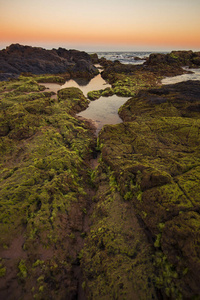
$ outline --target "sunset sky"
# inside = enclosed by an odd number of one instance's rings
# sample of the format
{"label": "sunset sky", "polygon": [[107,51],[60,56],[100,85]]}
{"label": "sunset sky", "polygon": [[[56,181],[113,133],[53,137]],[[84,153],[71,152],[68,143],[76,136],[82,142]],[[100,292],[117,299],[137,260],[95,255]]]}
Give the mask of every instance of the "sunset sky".
{"label": "sunset sky", "polygon": [[88,51],[140,51],[151,51],[189,50],[200,51],[200,0],[102,0],[100,1],[90,0],[0,0],[0,49],[4,48],[12,43],[19,43],[25,45],[39,46],[51,49],[60,47],[71,48]]}

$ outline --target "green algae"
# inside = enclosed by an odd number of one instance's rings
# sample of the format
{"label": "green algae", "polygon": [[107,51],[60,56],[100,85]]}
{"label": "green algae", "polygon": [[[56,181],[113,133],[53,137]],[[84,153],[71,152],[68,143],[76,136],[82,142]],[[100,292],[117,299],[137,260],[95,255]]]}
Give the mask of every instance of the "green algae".
{"label": "green algae", "polygon": [[68,113],[79,112],[87,108],[89,103],[89,100],[84,96],[82,91],[80,89],[73,87],[71,88],[65,88],[58,91],[58,101],[61,102],[62,107],[65,108]]}
{"label": "green algae", "polygon": [[[153,286],[153,278],[150,274],[154,273],[153,266],[148,259],[151,255],[151,248],[146,244],[147,242],[142,232],[137,230],[139,225],[136,217],[130,203],[124,202],[118,191],[116,180],[111,170],[101,163],[96,170],[94,181],[98,186],[94,201],[96,204],[91,219],[92,225],[88,236],[86,239],[81,258],[81,263],[84,273],[84,289],[88,299],[133,299],[151,299],[156,295]],[[147,247],[143,248],[143,242]],[[102,170],[104,175],[102,177]]]}
{"label": "green algae", "polygon": [[[11,249],[14,238],[24,236],[23,251],[28,255],[28,259],[21,258],[14,262],[18,269],[23,286],[35,299],[47,299],[47,290],[54,299],[61,299],[69,295],[76,295],[77,283],[72,280],[69,274],[73,274],[73,266],[80,263],[84,277],[82,287],[88,299],[158,299],[157,288],[164,297],[172,299],[195,298],[199,292],[199,193],[199,121],[198,112],[187,112],[182,104],[177,105],[175,100],[177,95],[170,96],[168,100],[159,98],[159,103],[151,103],[140,95],[130,99],[119,112],[127,122],[122,124],[105,126],[100,134],[96,145],[88,124],[73,117],[75,113],[88,105],[88,101],[78,89],[64,89],[59,91],[58,100],[50,99],[51,95],[33,91],[37,85],[37,78],[22,79],[2,84],[1,104],[4,109],[0,116],[1,127],[0,158],[1,170],[0,175],[1,221],[0,225],[1,235],[0,248],[6,250]],[[138,74],[128,77],[124,74],[112,74],[112,85],[136,95],[140,89],[147,89],[157,84],[158,77],[151,81],[149,76],[137,79]],[[82,227],[84,215],[91,214],[88,205],[88,190],[91,186],[95,192],[93,203],[94,208],[90,220],[90,231],[86,233]],[[93,172],[87,165],[95,147],[102,152],[98,166]],[[7,276],[10,267],[5,261],[3,267],[3,277]],[[77,244],[83,237],[85,243],[82,250]],[[101,95],[112,93],[113,89],[101,91]],[[149,92],[157,97],[160,91]],[[29,86],[32,93],[27,92]]]}
{"label": "green algae", "polygon": [[69,80],[70,78],[70,74],[68,73],[64,73],[66,74],[58,75],[34,75],[34,80],[39,83],[51,83],[64,84],[68,78]]}
{"label": "green algae", "polygon": [[[120,110],[120,114],[126,122],[122,124],[104,126],[99,135],[99,145],[101,145],[102,161],[108,165],[113,173],[117,184],[116,190],[120,192],[121,197],[133,206],[143,225],[147,230],[148,236],[151,236],[155,254],[152,259],[156,268],[154,281],[156,286],[162,294],[173,299],[180,299],[196,297],[199,293],[198,286],[198,239],[197,232],[199,225],[199,200],[199,165],[200,161],[199,152],[199,130],[200,126],[198,113],[186,112],[187,102],[177,105],[176,98],[181,96],[177,94],[161,99],[159,89],[150,93],[147,98],[145,93],[130,99]],[[105,215],[111,214],[103,210]],[[189,213],[194,217],[186,217]],[[196,277],[195,282],[191,279]],[[152,97],[153,101],[148,98]],[[187,244],[191,246],[183,246]]]}
{"label": "green algae", "polygon": [[103,91],[103,89],[95,91],[92,91],[88,92],[87,97],[91,100],[96,100],[100,98],[101,96],[106,97],[108,97],[114,95],[114,91],[113,89],[108,87],[107,89],[106,87]]}
{"label": "green algae", "polygon": [[118,73],[114,73],[112,76],[112,80],[111,84],[112,84],[113,91],[116,95],[128,97],[135,96],[142,88],[142,90],[151,88],[157,86],[160,80],[160,76],[156,76],[149,72],[135,71],[134,74],[128,75]]}
{"label": "green algae", "polygon": [[6,274],[6,267],[4,265],[4,259],[3,261],[0,257],[0,278],[4,277]]}
{"label": "green algae", "polygon": [[[60,91],[58,99],[51,99],[51,93],[38,93],[33,94],[33,90],[41,90],[40,86],[31,78],[19,77],[21,79],[1,84],[14,93],[5,98],[6,93],[0,95],[11,104],[1,112],[0,119],[1,124],[0,151],[1,170],[0,175],[0,229],[1,233],[0,244],[1,251],[10,251],[15,239],[23,239],[18,260],[13,259],[11,264],[6,261],[2,269],[5,278],[12,268],[17,270],[20,285],[19,289],[22,299],[24,287],[35,297],[39,299],[45,299],[46,291],[50,289],[54,299],[57,293],[68,290],[69,293],[75,293],[76,288],[71,282],[71,275],[67,275],[68,281],[68,287],[63,283],[58,284],[60,274],[64,277],[67,269],[67,274],[71,274],[72,264],[80,250],[80,245],[74,246],[78,238],[84,239],[80,235],[82,231],[82,220],[86,210],[88,198],[86,190],[90,184],[90,179],[88,175],[88,161],[91,157],[95,142],[94,136],[88,123],[77,119],[71,115],[89,103],[79,89],[67,89]],[[41,275],[45,279],[33,284]],[[20,100],[16,99],[16,90]],[[24,256],[29,257],[24,260]],[[42,255],[46,259],[41,259]]]}
{"label": "green algae", "polygon": [[179,300],[183,299],[181,289],[178,283],[178,286],[176,280],[179,276],[177,272],[176,271],[174,266],[168,262],[167,258],[161,251],[157,251],[154,257],[154,266],[155,264],[157,270],[159,270],[155,277],[155,284],[157,288],[163,290],[163,291],[167,296],[168,297],[172,299],[179,299]]}
{"label": "green algae", "polygon": [[101,96],[101,90],[97,90],[99,91],[92,91],[88,92],[87,96],[88,98],[88,99],[92,100],[96,100],[100,98]]}
{"label": "green algae", "polygon": [[106,87],[108,88],[106,88],[102,91],[101,96],[106,97],[108,97],[114,95],[114,92],[112,88]]}
{"label": "green algae", "polygon": [[18,276],[23,279],[25,279],[27,276],[27,268],[25,262],[25,260],[21,259],[23,260],[20,260],[18,267],[19,271]]}
{"label": "green algae", "polygon": [[[112,82],[111,80],[112,87],[111,88],[107,88],[103,90],[91,91],[87,95],[90,100],[94,100],[98,99],[102,96],[106,97],[111,96],[115,94],[119,96],[126,97],[132,97],[136,95],[140,90],[149,89],[153,87],[157,86],[160,79],[160,77],[153,76],[151,73],[145,72],[147,73],[139,72],[134,75],[130,75],[128,76],[124,74],[117,74],[115,73],[109,76],[112,76]],[[105,78],[109,81],[109,78]]]}

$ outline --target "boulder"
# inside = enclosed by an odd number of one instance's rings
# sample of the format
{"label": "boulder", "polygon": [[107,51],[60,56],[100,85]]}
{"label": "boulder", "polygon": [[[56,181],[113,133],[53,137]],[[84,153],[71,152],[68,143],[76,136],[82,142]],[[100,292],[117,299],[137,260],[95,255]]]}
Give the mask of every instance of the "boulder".
{"label": "boulder", "polygon": [[1,74],[10,73],[10,77],[14,77],[17,74],[23,73],[42,74],[46,74],[71,73],[72,71],[72,76],[78,77],[80,72],[84,72],[80,75],[91,78],[95,76],[99,72],[93,65],[89,54],[76,50],[68,50],[61,48],[57,49],[48,50],[38,47],[24,46],[17,44],[13,44],[5,49],[0,51],[0,68],[1,78],[5,78],[9,77]]}
{"label": "boulder", "polygon": [[144,64],[145,68],[163,76],[171,76],[180,75],[184,73],[186,73],[187,72],[181,68],[188,65],[191,68],[198,68],[200,64],[200,54],[199,52],[187,51],[173,51],[170,53],[165,54],[157,53],[151,53],[149,57]]}
{"label": "boulder", "polygon": [[95,52],[94,54],[90,54],[91,59],[93,64],[98,64],[99,62],[98,56]]}

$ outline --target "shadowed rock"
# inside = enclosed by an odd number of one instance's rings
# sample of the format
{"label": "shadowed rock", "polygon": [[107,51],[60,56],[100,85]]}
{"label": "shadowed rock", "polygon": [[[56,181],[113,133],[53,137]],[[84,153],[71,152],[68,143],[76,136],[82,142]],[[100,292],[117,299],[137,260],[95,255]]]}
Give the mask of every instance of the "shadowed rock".
{"label": "shadowed rock", "polygon": [[6,79],[10,77],[14,77],[22,73],[43,74],[51,74],[66,73],[70,73],[72,77],[75,76],[75,77],[80,76],[92,78],[94,75],[98,74],[98,70],[94,67],[91,61],[90,55],[84,52],[79,51],[75,50],[68,50],[61,48],[57,49],[48,50],[38,47],[24,46],[17,44],[13,44],[5,49],[0,51],[0,80]]}

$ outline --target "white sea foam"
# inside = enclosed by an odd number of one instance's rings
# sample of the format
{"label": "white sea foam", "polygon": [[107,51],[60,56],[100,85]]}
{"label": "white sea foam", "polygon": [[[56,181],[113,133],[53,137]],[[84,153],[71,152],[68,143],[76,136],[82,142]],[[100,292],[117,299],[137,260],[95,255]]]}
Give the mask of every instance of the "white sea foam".
{"label": "white sea foam", "polygon": [[[113,61],[118,60],[122,63],[127,64],[141,64],[145,62],[145,58],[146,58],[153,52],[97,52],[97,54],[99,58],[104,57],[108,60],[109,60]],[[135,60],[135,57],[144,58],[144,60]]]}

